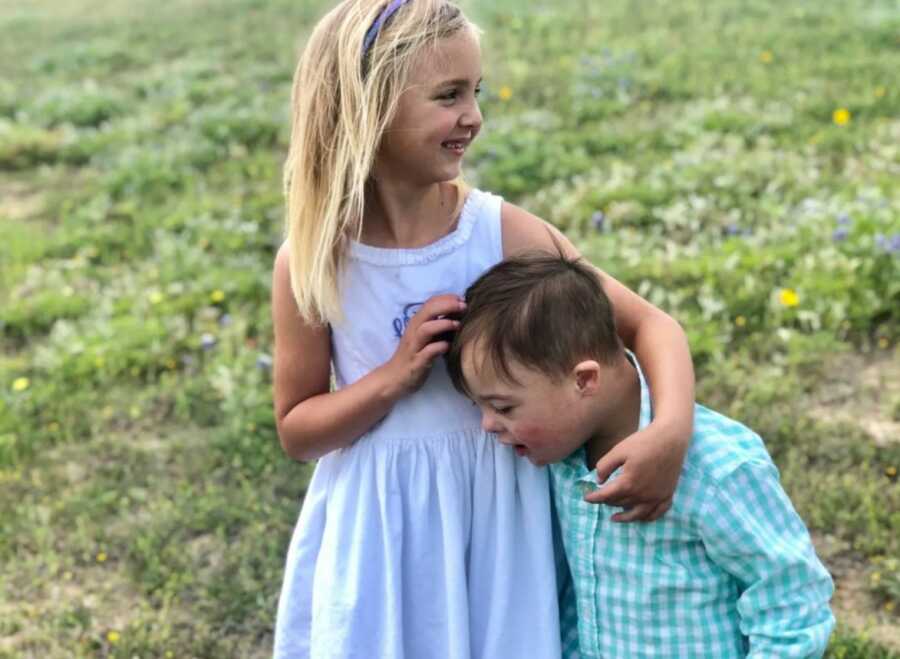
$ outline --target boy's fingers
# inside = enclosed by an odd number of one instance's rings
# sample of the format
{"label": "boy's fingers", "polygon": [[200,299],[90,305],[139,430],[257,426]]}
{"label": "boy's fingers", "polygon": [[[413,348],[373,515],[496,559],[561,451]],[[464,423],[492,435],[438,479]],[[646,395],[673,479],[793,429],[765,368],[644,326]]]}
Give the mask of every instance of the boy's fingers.
{"label": "boy's fingers", "polygon": [[649,516],[654,512],[656,505],[646,503],[644,504],[639,504],[627,510],[614,514],[611,518],[612,522],[625,523],[635,521],[651,521]]}

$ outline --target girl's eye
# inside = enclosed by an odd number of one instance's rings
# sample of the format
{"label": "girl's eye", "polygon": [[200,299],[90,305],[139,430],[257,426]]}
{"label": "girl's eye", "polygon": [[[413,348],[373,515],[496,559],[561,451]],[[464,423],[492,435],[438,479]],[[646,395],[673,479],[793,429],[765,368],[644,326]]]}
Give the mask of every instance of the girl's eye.
{"label": "girl's eye", "polygon": [[437,97],[441,100],[453,100],[455,99],[457,95],[457,91],[455,89]]}
{"label": "girl's eye", "polygon": [[512,411],[513,407],[511,406],[506,406],[504,407],[495,407],[493,408],[496,413],[503,415],[505,415]]}
{"label": "girl's eye", "polygon": [[481,87],[479,86],[477,87],[476,87],[474,92],[475,96],[479,96],[481,93]]}

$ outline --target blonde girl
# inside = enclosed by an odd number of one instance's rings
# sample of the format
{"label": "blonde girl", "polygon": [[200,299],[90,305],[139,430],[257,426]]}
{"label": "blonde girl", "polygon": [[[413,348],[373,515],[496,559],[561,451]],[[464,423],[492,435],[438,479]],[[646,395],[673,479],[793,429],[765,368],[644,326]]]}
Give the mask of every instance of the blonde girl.
{"label": "blonde girl", "polygon": [[[541,220],[489,193],[461,184],[461,159],[483,124],[477,100],[482,76],[478,31],[448,0],[344,0],[319,22],[300,59],[294,80],[292,137],[286,166],[287,236],[275,259],[272,298],[275,339],[275,414],[285,453],[298,460],[318,460],[289,549],[275,630],[275,656],[440,659],[521,657],[555,659],[562,654],[547,472],[491,438],[480,426],[479,410],[453,390],[440,356],[449,348],[443,335],[458,326],[452,315],[465,309],[460,296],[476,277],[506,255],[559,242],[574,257],[576,248]],[[604,488],[606,501],[629,508],[619,520],[655,519],[668,508],[692,427],[693,374],[684,333],[674,321],[607,275],[603,277],[622,339],[646,367],[654,395],[655,422],[622,443],[597,465],[601,481],[621,465],[623,474]],[[498,402],[498,410],[514,418],[516,406]]]}

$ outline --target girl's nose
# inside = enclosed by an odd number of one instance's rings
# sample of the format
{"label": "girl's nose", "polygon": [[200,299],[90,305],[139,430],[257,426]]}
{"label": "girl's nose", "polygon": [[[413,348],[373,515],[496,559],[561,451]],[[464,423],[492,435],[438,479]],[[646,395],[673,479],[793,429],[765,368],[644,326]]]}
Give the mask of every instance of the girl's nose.
{"label": "girl's nose", "polygon": [[470,108],[460,116],[460,125],[468,127],[472,127],[477,131],[480,127],[482,123],[482,116],[479,104],[477,100],[474,100]]}

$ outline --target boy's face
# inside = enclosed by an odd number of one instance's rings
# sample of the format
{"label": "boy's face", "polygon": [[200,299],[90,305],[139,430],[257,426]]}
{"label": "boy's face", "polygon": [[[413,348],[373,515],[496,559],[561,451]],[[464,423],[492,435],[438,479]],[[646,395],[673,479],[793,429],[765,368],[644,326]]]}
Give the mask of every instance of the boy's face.
{"label": "boy's face", "polygon": [[483,430],[497,434],[499,442],[514,447],[517,453],[539,466],[562,460],[586,442],[591,433],[589,410],[590,403],[580,390],[574,377],[566,377],[559,381],[515,363],[510,364],[510,372],[519,384],[507,382],[495,372],[477,345],[464,347],[461,357],[463,375],[474,401],[481,409]]}

